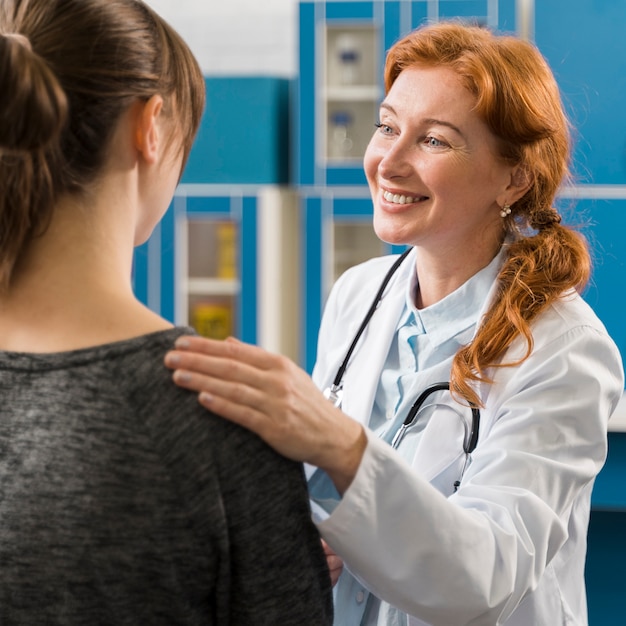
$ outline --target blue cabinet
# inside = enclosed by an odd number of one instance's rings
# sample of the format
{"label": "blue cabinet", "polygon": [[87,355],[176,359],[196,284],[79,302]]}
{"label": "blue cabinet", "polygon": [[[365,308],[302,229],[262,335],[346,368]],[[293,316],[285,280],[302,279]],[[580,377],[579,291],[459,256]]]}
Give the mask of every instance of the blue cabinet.
{"label": "blue cabinet", "polygon": [[181,181],[185,184],[281,185],[289,183],[289,160],[291,120],[290,113],[290,96],[293,82],[283,78],[264,76],[249,77],[213,76],[205,78],[206,104],[200,127]]}
{"label": "blue cabinet", "polygon": [[626,61],[626,39],[623,34],[626,17],[626,3],[619,0],[551,0],[551,2],[535,2],[535,40],[556,75],[574,130],[575,151],[573,164],[578,184],[613,185],[626,184]]}
{"label": "blue cabinet", "polygon": [[586,568],[586,575],[589,621],[590,626],[621,626],[624,622],[624,609],[623,602],[626,591],[626,535],[623,531],[626,527],[626,491],[624,487],[624,477],[626,473],[626,432],[609,432],[609,453],[606,464],[596,480],[592,500],[592,510],[588,535],[588,548]]}
{"label": "blue cabinet", "polygon": [[147,243],[137,250],[135,261],[135,291],[140,299],[165,318],[177,324],[190,324],[208,336],[219,337],[235,335],[247,341],[257,342],[256,318],[257,296],[256,263],[257,195],[243,190],[239,195],[234,188],[225,189],[204,185],[180,185],[168,212]]}
{"label": "blue cabinet", "polygon": [[298,359],[296,324],[299,318],[297,243],[292,233],[297,232],[297,205],[293,191],[278,186],[182,184],[177,188],[171,207],[147,243],[136,250],[134,268],[134,288],[138,298],[152,309],[174,323],[193,326],[203,335],[221,339],[230,335]]}
{"label": "blue cabinet", "polygon": [[302,282],[307,288],[301,292],[303,317],[301,323],[301,363],[307,371],[311,372],[315,362],[317,349],[317,335],[325,302],[333,283],[348,268],[373,257],[402,251],[405,247],[391,246],[378,239],[372,227],[372,205],[367,187],[344,188],[338,187],[300,190],[301,236],[304,243],[301,252],[301,262]]}
{"label": "blue cabinet", "polygon": [[297,135],[297,160],[295,181],[300,185],[328,186],[339,185],[364,185],[366,181],[361,166],[362,158],[377,119],[378,106],[383,96],[383,72],[385,52],[398,38],[424,22],[456,16],[480,23],[509,30],[515,29],[515,0],[381,0],[373,1],[320,0],[299,2],[299,61]]}

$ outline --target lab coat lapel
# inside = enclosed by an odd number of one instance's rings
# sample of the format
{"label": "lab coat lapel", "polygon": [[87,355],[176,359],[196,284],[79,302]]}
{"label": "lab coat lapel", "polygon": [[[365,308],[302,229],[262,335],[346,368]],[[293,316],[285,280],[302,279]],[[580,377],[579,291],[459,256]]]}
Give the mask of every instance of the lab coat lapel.
{"label": "lab coat lapel", "polygon": [[[374,400],[383,367],[401,315],[403,311],[406,283],[403,279],[414,263],[414,255],[410,254],[397,271],[398,276],[391,280],[378,308],[372,317],[355,350],[353,358],[346,371],[344,386],[344,398],[342,407],[345,413],[367,425],[371,414]],[[364,312],[370,302],[363,304]]]}

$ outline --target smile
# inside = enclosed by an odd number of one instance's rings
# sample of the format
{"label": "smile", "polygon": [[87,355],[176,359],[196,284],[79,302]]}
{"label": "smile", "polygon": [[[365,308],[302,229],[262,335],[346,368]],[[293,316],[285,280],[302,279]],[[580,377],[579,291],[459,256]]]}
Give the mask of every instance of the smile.
{"label": "smile", "polygon": [[398,204],[408,204],[419,201],[421,198],[417,197],[409,196],[401,194],[395,194],[388,191],[383,191],[383,198],[387,201],[391,203]]}

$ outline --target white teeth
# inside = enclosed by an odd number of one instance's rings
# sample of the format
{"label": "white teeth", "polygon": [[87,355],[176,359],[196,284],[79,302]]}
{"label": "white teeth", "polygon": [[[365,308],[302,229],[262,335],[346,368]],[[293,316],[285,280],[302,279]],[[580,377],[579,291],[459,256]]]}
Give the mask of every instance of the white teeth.
{"label": "white teeth", "polygon": [[409,204],[417,200],[413,197],[400,194],[394,194],[388,191],[383,191],[383,198],[389,202],[400,204]]}

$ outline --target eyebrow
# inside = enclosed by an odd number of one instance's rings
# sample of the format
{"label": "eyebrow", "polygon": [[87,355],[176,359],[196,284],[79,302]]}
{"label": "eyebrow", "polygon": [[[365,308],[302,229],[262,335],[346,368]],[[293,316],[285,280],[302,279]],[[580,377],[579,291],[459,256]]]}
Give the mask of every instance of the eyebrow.
{"label": "eyebrow", "polygon": [[[427,125],[435,125],[444,126],[449,128],[458,134],[462,137],[464,137],[464,133],[455,125],[452,123],[447,121],[434,118],[426,118],[420,121]],[[380,108],[389,110],[392,114],[397,114],[394,108],[386,102],[384,101],[380,104]]]}

